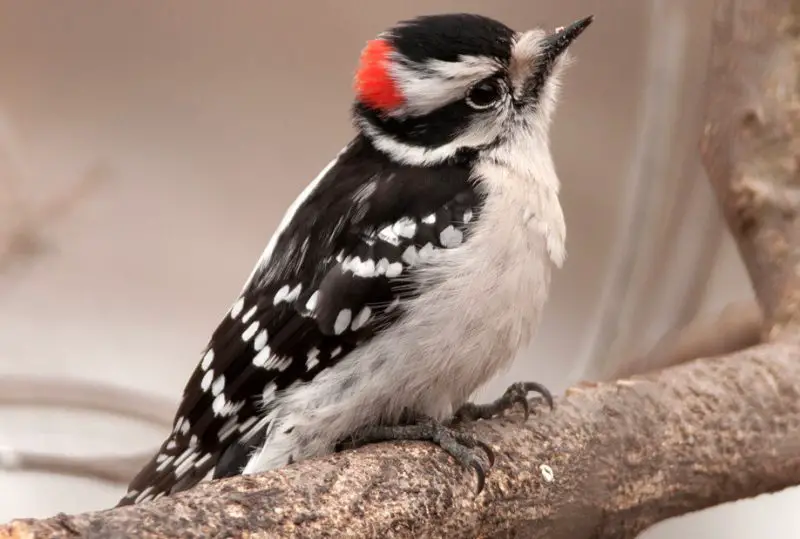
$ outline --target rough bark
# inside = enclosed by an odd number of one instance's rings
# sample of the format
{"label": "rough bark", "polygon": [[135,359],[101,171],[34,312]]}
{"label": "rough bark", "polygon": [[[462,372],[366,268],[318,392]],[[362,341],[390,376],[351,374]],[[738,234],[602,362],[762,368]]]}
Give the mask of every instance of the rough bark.
{"label": "rough bark", "polygon": [[524,425],[518,416],[468,426],[496,449],[498,459],[482,495],[473,495],[474,482],[446,454],[429,444],[380,444],[299,464],[261,475],[210,482],[172,497],[112,510],[39,520],[19,520],[0,528],[0,538],[105,537],[417,537],[632,538],[655,522],[703,508],[800,484],[800,360],[800,271],[800,192],[797,188],[800,117],[799,110],[800,0],[718,0],[708,81],[709,105],[703,152],[709,176],[749,272],[764,318],[766,342],[723,357],[696,360],[633,379],[589,385],[568,391],[552,412],[543,412]]}

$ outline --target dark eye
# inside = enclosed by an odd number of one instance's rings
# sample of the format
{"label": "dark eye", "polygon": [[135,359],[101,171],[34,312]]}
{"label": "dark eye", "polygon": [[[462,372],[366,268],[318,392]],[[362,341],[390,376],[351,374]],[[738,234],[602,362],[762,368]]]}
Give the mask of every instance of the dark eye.
{"label": "dark eye", "polygon": [[469,92],[466,99],[467,103],[473,108],[478,110],[488,108],[494,105],[501,99],[503,91],[503,86],[499,79],[495,78],[491,78],[479,82],[472,87]]}

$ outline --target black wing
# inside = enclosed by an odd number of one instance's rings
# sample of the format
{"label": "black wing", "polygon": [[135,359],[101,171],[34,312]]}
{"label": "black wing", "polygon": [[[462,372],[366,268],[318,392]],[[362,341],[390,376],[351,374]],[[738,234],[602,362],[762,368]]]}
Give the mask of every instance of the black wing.
{"label": "black wing", "polygon": [[364,137],[357,137],[299,200],[285,228],[276,232],[272,253],[266,252],[240,296],[213,334],[202,360],[189,379],[175,418],[174,429],[155,456],[132,481],[120,506],[187,489],[212,473],[217,477],[241,473],[251,446],[263,443],[267,414],[277,393],[293,384],[307,382],[394,322],[402,312],[402,301],[421,292],[408,277],[411,267],[437,249],[455,247],[467,239],[468,223],[478,217],[481,198],[470,179],[470,156],[465,155],[439,166],[421,168],[398,165],[376,150]]}

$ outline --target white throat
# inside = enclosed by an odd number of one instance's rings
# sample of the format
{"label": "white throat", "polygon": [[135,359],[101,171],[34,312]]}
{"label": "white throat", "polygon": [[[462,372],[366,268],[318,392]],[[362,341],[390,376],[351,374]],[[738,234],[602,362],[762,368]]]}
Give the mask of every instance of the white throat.
{"label": "white throat", "polygon": [[547,133],[532,127],[518,131],[507,142],[483,153],[476,167],[476,179],[484,184],[488,195],[497,198],[508,212],[522,212],[520,217],[530,230],[544,239],[551,261],[560,269],[565,259],[566,227],[562,208],[559,199],[560,184],[550,150]]}

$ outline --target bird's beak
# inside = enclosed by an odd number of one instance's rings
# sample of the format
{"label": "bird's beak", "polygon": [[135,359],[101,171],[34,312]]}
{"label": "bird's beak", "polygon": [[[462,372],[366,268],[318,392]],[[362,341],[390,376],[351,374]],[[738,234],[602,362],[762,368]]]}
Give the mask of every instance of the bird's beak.
{"label": "bird's beak", "polygon": [[559,28],[552,34],[546,37],[542,43],[542,54],[548,62],[554,62],[571,44],[593,21],[592,15],[576,21],[565,27]]}

